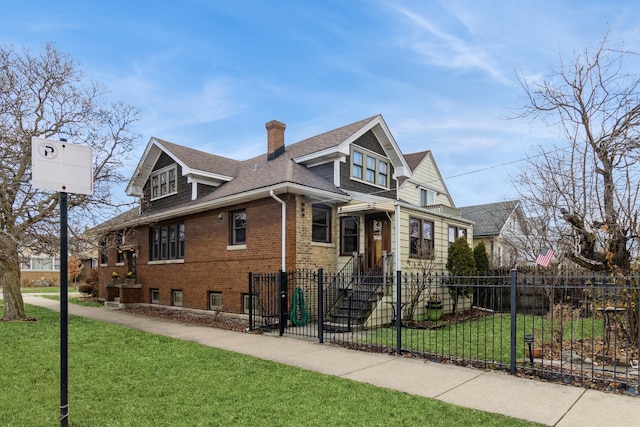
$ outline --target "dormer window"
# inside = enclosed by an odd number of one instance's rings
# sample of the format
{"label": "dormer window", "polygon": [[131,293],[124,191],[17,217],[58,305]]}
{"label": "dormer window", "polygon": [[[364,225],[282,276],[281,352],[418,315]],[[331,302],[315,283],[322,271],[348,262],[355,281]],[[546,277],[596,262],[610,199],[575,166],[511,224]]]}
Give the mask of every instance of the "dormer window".
{"label": "dormer window", "polygon": [[420,206],[424,207],[434,205],[435,203],[435,192],[431,190],[423,188],[421,188],[420,191]]}
{"label": "dormer window", "polygon": [[388,168],[387,163],[383,161],[379,161],[378,164],[378,185],[385,186],[383,187],[388,187]]}
{"label": "dormer window", "polygon": [[177,175],[177,167],[175,164],[152,173],[150,177],[151,183],[151,200],[157,199],[177,193],[176,177]]}
{"label": "dormer window", "polygon": [[352,150],[351,159],[351,179],[362,181],[372,185],[388,188],[389,184],[389,163],[388,159],[369,151],[357,148]]}
{"label": "dormer window", "polygon": [[362,179],[363,173],[363,154],[359,152],[354,150],[352,157],[353,161],[352,170],[352,176],[357,179]]}

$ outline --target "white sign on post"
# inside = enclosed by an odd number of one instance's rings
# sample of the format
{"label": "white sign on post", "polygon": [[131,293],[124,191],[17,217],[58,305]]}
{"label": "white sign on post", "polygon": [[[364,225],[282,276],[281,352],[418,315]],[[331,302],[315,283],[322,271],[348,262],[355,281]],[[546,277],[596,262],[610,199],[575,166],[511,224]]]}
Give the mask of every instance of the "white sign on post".
{"label": "white sign on post", "polygon": [[37,189],[71,193],[93,195],[92,151],[91,147],[64,142],[32,137],[32,185]]}

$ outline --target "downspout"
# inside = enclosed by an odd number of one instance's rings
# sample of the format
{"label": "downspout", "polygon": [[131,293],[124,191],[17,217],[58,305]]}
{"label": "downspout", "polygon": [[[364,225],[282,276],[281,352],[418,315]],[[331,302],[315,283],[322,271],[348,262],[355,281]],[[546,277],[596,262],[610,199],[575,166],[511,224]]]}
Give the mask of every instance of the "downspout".
{"label": "downspout", "polygon": [[282,221],[282,227],[281,236],[282,240],[281,249],[281,262],[282,266],[281,268],[284,273],[286,270],[286,203],[281,199],[274,194],[273,190],[270,190],[270,196],[282,205],[282,215],[281,213]]}
{"label": "downspout", "polygon": [[397,200],[395,203],[395,239],[396,257],[395,255],[396,261],[396,271],[401,271],[400,248],[400,206]]}
{"label": "downspout", "polygon": [[401,267],[400,235],[400,221],[399,188],[399,183],[396,177],[396,191],[395,212],[395,250],[396,272],[401,271]]}

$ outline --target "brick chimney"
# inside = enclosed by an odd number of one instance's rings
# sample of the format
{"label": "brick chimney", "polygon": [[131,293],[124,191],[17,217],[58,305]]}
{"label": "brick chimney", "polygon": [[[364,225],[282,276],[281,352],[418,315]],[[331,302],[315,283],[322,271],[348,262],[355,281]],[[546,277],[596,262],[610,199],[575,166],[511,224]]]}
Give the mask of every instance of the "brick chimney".
{"label": "brick chimney", "polygon": [[284,133],[286,126],[285,124],[275,120],[273,120],[265,124],[267,131],[267,135],[268,149],[267,156],[268,160],[274,159],[280,155],[285,151],[284,138]]}

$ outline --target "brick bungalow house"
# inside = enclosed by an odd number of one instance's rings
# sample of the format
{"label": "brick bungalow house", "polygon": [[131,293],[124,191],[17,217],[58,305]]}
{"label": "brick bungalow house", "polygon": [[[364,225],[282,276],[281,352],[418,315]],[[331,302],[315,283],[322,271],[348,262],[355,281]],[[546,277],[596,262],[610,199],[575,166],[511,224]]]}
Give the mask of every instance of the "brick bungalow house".
{"label": "brick bungalow house", "polygon": [[[403,155],[381,115],[377,115],[289,145],[284,145],[285,124],[275,121],[267,123],[267,153],[247,160],[235,160],[196,150],[152,137],[126,189],[127,194],[139,198],[140,206],[95,227],[101,238],[99,269],[102,298],[122,304],[142,303],[245,314],[248,309],[248,272],[271,272],[321,268],[334,273],[357,257],[366,270],[382,266],[389,272],[414,267],[413,261],[427,261],[441,271],[446,261],[448,245],[460,235],[472,242],[472,222],[463,218],[451,198],[430,151]],[[128,271],[135,278],[122,283]],[[111,284],[113,272],[120,276]]]}

